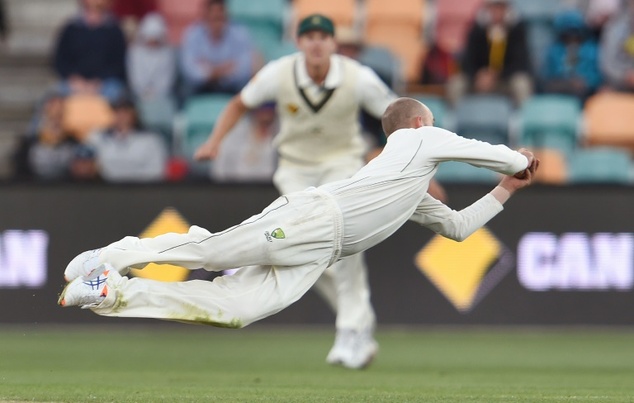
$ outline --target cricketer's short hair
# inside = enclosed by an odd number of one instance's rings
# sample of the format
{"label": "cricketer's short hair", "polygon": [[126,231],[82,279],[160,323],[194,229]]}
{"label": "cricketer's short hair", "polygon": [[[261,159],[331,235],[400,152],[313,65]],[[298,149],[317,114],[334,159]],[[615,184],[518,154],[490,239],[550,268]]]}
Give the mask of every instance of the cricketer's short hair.
{"label": "cricketer's short hair", "polygon": [[383,130],[387,137],[395,131],[404,128],[411,128],[413,119],[420,116],[425,118],[429,116],[431,113],[425,105],[415,99],[406,97],[402,97],[393,101],[386,109],[381,120]]}

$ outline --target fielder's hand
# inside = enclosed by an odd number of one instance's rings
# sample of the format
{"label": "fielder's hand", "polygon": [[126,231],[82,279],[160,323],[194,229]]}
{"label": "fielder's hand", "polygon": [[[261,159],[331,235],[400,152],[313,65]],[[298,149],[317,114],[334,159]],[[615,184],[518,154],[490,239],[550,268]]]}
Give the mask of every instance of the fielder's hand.
{"label": "fielder's hand", "polygon": [[530,185],[532,182],[535,174],[538,169],[540,163],[539,159],[533,157],[531,160],[531,163],[527,169],[515,175],[511,176],[506,176],[501,180],[500,185],[511,193],[517,190]]}
{"label": "fielder's hand", "polygon": [[194,159],[198,161],[209,160],[216,158],[217,154],[218,154],[219,146],[213,142],[210,138],[198,148],[194,154]]}
{"label": "fielder's hand", "polygon": [[535,159],[534,154],[527,149],[526,148],[522,148],[517,151],[519,152],[526,157],[528,161],[528,165],[526,169],[515,174],[515,177],[519,179],[525,179],[529,172],[530,168],[533,164]]}

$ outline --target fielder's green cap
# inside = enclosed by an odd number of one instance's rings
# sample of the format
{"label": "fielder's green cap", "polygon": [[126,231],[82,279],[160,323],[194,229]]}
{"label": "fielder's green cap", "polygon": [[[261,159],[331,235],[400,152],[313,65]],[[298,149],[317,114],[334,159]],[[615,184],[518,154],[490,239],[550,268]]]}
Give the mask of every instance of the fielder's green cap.
{"label": "fielder's green cap", "polygon": [[323,15],[319,14],[314,14],[306,17],[299,23],[297,32],[297,36],[300,36],[310,31],[321,31],[333,36],[335,31],[333,23],[331,19]]}

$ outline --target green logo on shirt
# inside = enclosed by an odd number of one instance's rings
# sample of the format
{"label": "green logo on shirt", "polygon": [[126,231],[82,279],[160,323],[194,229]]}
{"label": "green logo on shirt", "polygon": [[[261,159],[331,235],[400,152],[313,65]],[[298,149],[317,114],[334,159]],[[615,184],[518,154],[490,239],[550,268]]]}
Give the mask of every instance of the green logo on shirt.
{"label": "green logo on shirt", "polygon": [[278,229],[273,230],[271,234],[272,237],[276,239],[285,239],[285,234],[283,230],[280,228],[276,228]]}
{"label": "green logo on shirt", "polygon": [[278,228],[269,233],[267,230],[264,234],[268,242],[272,242],[274,238],[275,239],[279,239],[277,240],[285,239],[285,235],[284,231],[280,228]]}

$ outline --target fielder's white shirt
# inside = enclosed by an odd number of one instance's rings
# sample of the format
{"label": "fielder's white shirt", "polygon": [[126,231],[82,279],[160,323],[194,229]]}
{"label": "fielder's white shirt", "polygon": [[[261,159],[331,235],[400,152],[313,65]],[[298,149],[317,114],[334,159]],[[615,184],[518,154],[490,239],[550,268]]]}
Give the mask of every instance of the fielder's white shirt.
{"label": "fielder's white shirt", "polygon": [[[282,81],[292,78],[280,74],[283,64],[283,58],[268,62],[257,74],[256,78],[251,80],[243,89],[240,94],[242,102],[249,108],[254,108],[268,102],[272,102],[276,100]],[[366,66],[361,65],[358,71],[355,96],[361,107],[376,118],[380,118],[387,107],[396,97],[391,91],[381,80],[372,69]],[[320,101],[324,90],[341,87],[343,78],[341,60],[345,57],[334,53],[331,58],[329,71],[323,85],[316,83],[309,77],[305,63],[305,57],[301,52],[287,57],[297,58],[296,70],[299,86],[304,89],[311,100]]]}
{"label": "fielder's white shirt", "polygon": [[[318,188],[333,195],[341,208],[344,219],[344,255],[361,251],[384,240],[410,219],[423,225],[444,236],[459,240],[464,239],[502,210],[502,206],[492,195],[488,194],[467,208],[458,213],[427,194],[429,183],[442,161],[458,161],[493,170],[503,174],[514,174],[527,168],[529,162],[525,156],[502,145],[495,145],[463,137],[441,128],[433,127],[422,127],[417,129],[401,129],[391,134],[383,151],[350,179],[326,184]],[[372,219],[378,211],[382,216],[380,221]]]}
{"label": "fielder's white shirt", "polygon": [[371,69],[349,58],[339,55],[331,55],[328,73],[323,83],[316,83],[310,78],[306,69],[306,61],[303,53],[296,53],[270,62],[253,78],[241,92],[241,98],[246,107],[253,108],[266,102],[276,102],[280,123],[280,130],[274,141],[280,156],[280,165],[297,164],[304,166],[314,166],[326,164],[342,158],[351,159],[356,166],[367,150],[367,146],[361,135],[358,110],[362,109],[379,118],[396,96],[392,92]]}

